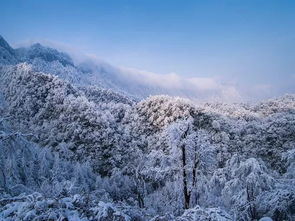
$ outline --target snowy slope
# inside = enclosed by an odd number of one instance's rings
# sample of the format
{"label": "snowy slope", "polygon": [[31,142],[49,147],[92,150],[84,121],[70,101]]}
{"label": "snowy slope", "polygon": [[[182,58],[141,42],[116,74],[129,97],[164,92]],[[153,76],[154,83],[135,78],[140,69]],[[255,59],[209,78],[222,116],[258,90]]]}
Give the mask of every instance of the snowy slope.
{"label": "snowy slope", "polygon": [[17,63],[17,61],[14,49],[12,49],[9,45],[0,34],[0,64],[13,64]]}
{"label": "snowy slope", "polygon": [[[204,220],[234,220],[249,221],[269,217],[273,220],[295,220],[295,95],[289,95],[255,104],[235,104],[213,103],[196,104],[188,99],[168,96],[152,96],[137,102],[118,91],[125,88],[115,68],[107,65],[98,66],[89,64],[76,67],[68,56],[55,50],[36,45],[26,49],[13,50],[3,41],[1,50],[14,56],[18,64],[13,60],[0,64],[0,220],[126,220],[181,221]],[[115,89],[104,89],[96,86],[96,80],[101,84]]]}

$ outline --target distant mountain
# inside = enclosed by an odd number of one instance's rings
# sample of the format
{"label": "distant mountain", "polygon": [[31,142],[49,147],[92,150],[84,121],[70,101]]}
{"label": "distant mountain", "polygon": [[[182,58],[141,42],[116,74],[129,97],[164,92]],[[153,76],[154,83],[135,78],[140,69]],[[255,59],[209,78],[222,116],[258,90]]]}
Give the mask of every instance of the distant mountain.
{"label": "distant mountain", "polygon": [[14,49],[1,37],[0,40],[0,51],[1,55],[0,64],[11,65],[24,62],[31,64],[34,70],[52,74],[60,77],[78,86],[95,86],[130,96],[132,99],[136,99],[145,97],[149,94],[141,93],[137,93],[145,89],[141,86],[137,86],[136,90],[132,90],[128,81],[126,82],[125,76],[122,76],[122,71],[105,63],[98,64],[90,60],[77,65],[76,66],[69,55],[52,48],[46,47],[38,43],[31,46]]}
{"label": "distant mountain", "polygon": [[14,51],[10,46],[0,34],[0,46],[2,50],[7,50],[10,54],[14,54]]}
{"label": "distant mountain", "polygon": [[[82,88],[89,97],[94,90],[101,95],[105,93],[103,96],[105,100],[111,94],[117,101],[121,99],[125,102],[130,102],[136,97],[129,95],[127,98],[127,93],[115,87],[111,81],[112,71],[106,66],[96,66],[92,69],[93,65],[84,63],[79,66],[75,66],[70,56],[67,54],[51,48],[43,46],[38,43],[31,46],[14,49],[0,36],[0,60],[0,65],[13,65],[24,62],[30,64],[33,70],[55,75],[71,83]],[[92,86],[88,90],[88,86]]]}
{"label": "distant mountain", "polygon": [[0,34],[0,64],[13,64],[17,63],[17,60],[14,49],[10,47],[10,46]]}
{"label": "distant mountain", "polygon": [[42,46],[42,45],[38,43],[26,48],[19,48],[15,50],[16,54],[16,55],[21,62],[32,61],[35,59],[41,59],[47,62],[52,62],[56,61],[61,63],[61,64],[65,66],[68,65],[74,66],[73,62],[69,55],[65,54],[67,53],[60,52],[54,49]]}
{"label": "distant mountain", "polygon": [[210,78],[187,78],[174,74],[169,74],[163,75],[137,70],[118,68],[104,62],[100,62],[89,59],[76,65],[69,55],[52,48],[46,47],[38,43],[28,47],[12,49],[5,40],[1,37],[2,47],[1,52],[2,56],[0,63],[5,64],[14,64],[24,62],[31,64],[35,70],[56,75],[68,81],[73,84],[81,86],[95,86],[122,94],[136,100],[140,100],[152,95],[168,94],[167,95],[184,97],[199,101],[209,100],[236,101],[240,99],[238,91],[234,87],[223,85]]}

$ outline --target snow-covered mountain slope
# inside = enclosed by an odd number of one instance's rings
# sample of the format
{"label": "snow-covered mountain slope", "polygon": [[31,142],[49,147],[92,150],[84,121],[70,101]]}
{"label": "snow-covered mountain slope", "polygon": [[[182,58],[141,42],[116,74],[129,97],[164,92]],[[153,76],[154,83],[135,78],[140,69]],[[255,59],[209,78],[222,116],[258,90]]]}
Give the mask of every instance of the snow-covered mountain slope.
{"label": "snow-covered mountain slope", "polygon": [[[17,52],[18,64],[3,62],[0,68],[0,219],[5,220],[133,220],[174,221],[211,220],[230,220],[249,221],[271,216],[272,220],[295,220],[295,95],[290,95],[256,104],[234,104],[212,103],[196,104],[190,100],[165,95],[149,97],[137,102],[122,94],[95,86],[87,81],[96,75],[85,67],[77,67],[68,60],[63,63],[59,60],[69,59],[56,51],[38,48],[38,53],[43,50],[57,55],[27,57],[25,63],[21,63],[21,58],[26,56]],[[109,69],[100,72],[111,73]],[[79,82],[81,75],[85,82]],[[110,78],[117,76],[115,71]]]}
{"label": "snow-covered mountain slope", "polygon": [[12,49],[9,45],[0,34],[0,64],[13,64],[17,63],[17,61],[14,49]]}
{"label": "snow-covered mountain slope", "polygon": [[23,220],[29,221],[34,220],[70,220],[74,221],[81,220],[103,220],[112,217],[123,220],[129,220],[138,214],[133,214],[131,209],[116,206],[112,201],[103,186],[104,182],[101,177],[93,172],[89,165],[75,162],[66,161],[53,152],[45,148],[41,148],[27,139],[34,134],[24,134],[13,130],[10,125],[8,120],[1,113],[0,118],[0,220],[10,221]]}
{"label": "snow-covered mountain slope", "polygon": [[74,66],[73,62],[69,55],[66,54],[58,51],[54,49],[42,46],[42,45],[38,43],[26,48],[19,48],[15,50],[16,55],[20,61],[24,62],[28,61],[32,61],[35,59],[41,59],[45,61],[46,62],[52,62],[56,61],[60,62],[63,66],[69,65]]}
{"label": "snow-covered mountain slope", "polygon": [[52,74],[70,82],[71,83],[80,86],[95,86],[107,90],[111,90],[115,92],[120,92],[120,94],[127,94],[131,97],[136,98],[142,98],[148,94],[138,94],[133,90],[127,90],[128,86],[124,83],[124,79],[119,80],[121,74],[122,74],[120,70],[105,63],[100,63],[98,64],[91,60],[82,63],[76,66],[73,62],[69,55],[51,48],[45,47],[38,43],[28,47],[14,49],[10,47],[8,43],[1,37],[0,40],[0,64],[7,65],[25,62],[32,65],[32,67],[35,71],[39,71]]}

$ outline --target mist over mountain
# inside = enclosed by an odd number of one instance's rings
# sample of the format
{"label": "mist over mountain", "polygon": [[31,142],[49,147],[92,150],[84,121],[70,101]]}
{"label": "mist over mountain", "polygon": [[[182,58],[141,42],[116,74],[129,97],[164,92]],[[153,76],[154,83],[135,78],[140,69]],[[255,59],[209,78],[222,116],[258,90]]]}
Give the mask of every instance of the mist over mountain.
{"label": "mist over mountain", "polygon": [[152,95],[164,94],[189,98],[198,101],[220,101],[233,102],[241,100],[241,96],[236,88],[232,85],[223,84],[213,78],[196,78],[198,77],[189,78],[183,77],[174,73],[166,74],[158,74],[150,72],[127,68],[121,68],[113,66],[107,63],[98,61],[94,59],[87,57],[75,64],[69,55],[52,48],[47,47],[37,43],[30,46],[14,49],[9,46],[7,42],[2,38],[7,48],[10,55],[14,60],[8,59],[4,59],[7,64],[21,62],[26,62],[32,65],[35,70],[44,72],[54,74],[74,84],[85,85],[91,85],[98,86],[105,89],[110,89],[117,92],[125,94],[136,99],[142,99]]}
{"label": "mist over mountain", "polygon": [[[253,104],[220,102],[239,98],[239,94],[234,87],[222,85],[211,79],[182,78],[175,74],[162,76],[142,71],[118,68],[108,64],[89,61],[77,64],[66,53],[37,44],[27,47],[14,49],[0,36],[0,220],[96,220],[149,221],[237,220],[241,221],[260,220],[295,220],[295,95],[289,95]],[[194,102],[206,99],[211,102]]]}

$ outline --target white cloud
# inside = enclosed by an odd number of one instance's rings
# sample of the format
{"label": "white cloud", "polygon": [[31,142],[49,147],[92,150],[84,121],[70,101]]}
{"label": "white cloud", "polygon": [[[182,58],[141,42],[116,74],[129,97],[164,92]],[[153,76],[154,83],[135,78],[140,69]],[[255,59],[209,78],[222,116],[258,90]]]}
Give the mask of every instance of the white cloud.
{"label": "white cloud", "polygon": [[229,85],[222,83],[215,78],[203,77],[194,77],[190,78],[174,73],[165,74],[161,74],[129,68],[121,68],[124,78],[128,79],[128,81],[134,81],[134,83],[139,84],[146,86],[153,87],[157,87],[161,89],[168,94],[188,97],[197,100],[220,100],[229,102],[233,102],[240,101],[241,99],[240,93],[234,85]]}

